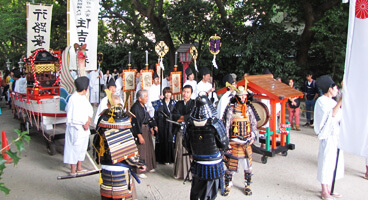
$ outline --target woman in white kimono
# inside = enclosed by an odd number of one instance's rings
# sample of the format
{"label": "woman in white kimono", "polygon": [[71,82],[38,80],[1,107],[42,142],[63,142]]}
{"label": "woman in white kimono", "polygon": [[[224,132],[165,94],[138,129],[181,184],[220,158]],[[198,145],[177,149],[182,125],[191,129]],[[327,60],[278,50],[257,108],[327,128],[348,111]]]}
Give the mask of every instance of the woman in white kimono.
{"label": "woman in white kimono", "polygon": [[[318,160],[318,166],[317,179],[321,184],[322,190],[321,195],[322,199],[332,200],[335,197],[341,197],[341,195],[337,193],[331,194],[331,186],[333,179],[336,163],[339,135],[339,125],[341,117],[341,109],[342,99],[341,97],[337,103],[333,98],[338,94],[338,88],[329,75],[325,75],[317,79],[317,85],[322,91],[324,95],[317,99],[315,106],[314,113],[315,124],[314,129],[320,141]],[[343,152],[340,150],[336,176],[336,180],[343,177],[344,173],[344,165]]]}
{"label": "woman in white kimono", "polygon": [[77,91],[71,96],[65,110],[67,113],[65,138],[64,155],[63,161],[67,164],[71,164],[71,175],[76,175],[76,171],[78,173],[86,172],[86,170],[82,169],[82,161],[84,161],[87,149],[90,133],[89,127],[93,113],[93,109],[91,105],[85,95],[86,95],[88,89],[89,81],[87,77],[83,76],[84,77],[78,77],[75,81]]}

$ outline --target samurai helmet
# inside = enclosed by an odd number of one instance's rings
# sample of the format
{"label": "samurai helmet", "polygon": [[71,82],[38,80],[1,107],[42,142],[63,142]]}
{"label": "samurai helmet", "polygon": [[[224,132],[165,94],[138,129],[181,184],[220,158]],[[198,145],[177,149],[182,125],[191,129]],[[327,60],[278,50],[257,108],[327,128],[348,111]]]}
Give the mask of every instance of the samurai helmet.
{"label": "samurai helmet", "polygon": [[215,117],[217,113],[216,109],[214,108],[210,100],[208,99],[207,94],[206,92],[200,92],[198,96],[195,101],[195,106],[192,113],[191,114],[191,118],[196,121],[203,121]]}
{"label": "samurai helmet", "polygon": [[112,106],[108,109],[106,109],[103,115],[103,120],[108,122],[111,123],[115,123],[124,122],[128,120],[129,120],[129,118],[127,114],[125,113],[124,108],[121,104],[117,104],[117,105]]}

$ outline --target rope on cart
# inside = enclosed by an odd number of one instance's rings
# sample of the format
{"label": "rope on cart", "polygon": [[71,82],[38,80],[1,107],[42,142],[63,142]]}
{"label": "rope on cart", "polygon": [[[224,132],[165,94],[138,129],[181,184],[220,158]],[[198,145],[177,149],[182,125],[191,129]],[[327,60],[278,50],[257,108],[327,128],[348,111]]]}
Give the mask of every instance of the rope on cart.
{"label": "rope on cart", "polygon": [[32,118],[30,117],[30,113],[28,109],[25,109],[26,115],[27,113],[28,120],[32,128],[33,125],[32,124]]}
{"label": "rope on cart", "polygon": [[58,102],[56,99],[55,107],[56,105],[55,110],[55,114],[53,126],[53,136],[55,136],[56,122],[56,117],[59,103],[58,103],[60,100],[60,98]]}
{"label": "rope on cart", "polygon": [[41,121],[40,119],[41,124],[40,125],[42,130],[42,134],[45,139],[49,142],[52,142],[51,138],[51,134],[49,137],[46,136],[43,124],[42,108],[41,104],[43,102],[41,101],[40,101],[39,106],[40,113],[40,117]]}
{"label": "rope on cart", "polygon": [[[33,104],[31,104],[32,108],[32,112],[33,118],[35,122],[37,131],[39,131],[39,124],[37,119],[36,121],[36,114],[35,116]],[[38,116],[37,117],[38,119]]]}

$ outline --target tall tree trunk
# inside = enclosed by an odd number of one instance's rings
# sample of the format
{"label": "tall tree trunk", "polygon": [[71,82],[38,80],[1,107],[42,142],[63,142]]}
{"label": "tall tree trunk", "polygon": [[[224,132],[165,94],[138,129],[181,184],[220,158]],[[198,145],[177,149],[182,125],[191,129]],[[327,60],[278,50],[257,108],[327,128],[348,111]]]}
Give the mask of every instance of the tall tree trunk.
{"label": "tall tree trunk", "polygon": [[303,7],[305,19],[305,26],[302,34],[298,43],[298,47],[296,60],[298,65],[306,65],[308,62],[308,54],[315,32],[311,30],[312,27],[315,21],[314,13],[312,5],[307,1],[303,1]]}
{"label": "tall tree trunk", "polygon": [[322,18],[326,11],[327,11],[342,2],[340,1],[342,0],[332,0],[326,1],[323,3],[317,5],[313,5],[313,3],[308,0],[304,0],[301,2],[304,14],[305,22],[305,27],[301,36],[300,37],[297,47],[297,52],[296,61],[298,65],[304,66],[308,64],[308,60],[310,47],[315,35],[315,31],[312,31],[311,28],[313,27],[314,23],[318,21]]}
{"label": "tall tree trunk", "polygon": [[151,0],[148,6],[149,7],[144,6],[139,0],[132,0],[132,3],[139,13],[149,19],[153,28],[153,31],[156,37],[156,41],[164,41],[169,48],[168,56],[169,60],[169,66],[173,66],[174,64],[175,56],[175,52],[176,50],[169,30],[168,25],[163,18],[162,7],[163,1],[159,1],[158,10],[159,15],[154,14],[155,0]]}

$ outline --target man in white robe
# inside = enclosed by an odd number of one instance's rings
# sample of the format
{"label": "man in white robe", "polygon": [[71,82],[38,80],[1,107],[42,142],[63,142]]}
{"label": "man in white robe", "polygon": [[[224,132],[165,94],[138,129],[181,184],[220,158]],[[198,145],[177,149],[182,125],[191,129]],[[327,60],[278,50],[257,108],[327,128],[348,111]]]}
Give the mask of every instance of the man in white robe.
{"label": "man in white robe", "polygon": [[116,86],[116,90],[115,94],[119,96],[121,98],[123,98],[124,93],[123,90],[123,80],[122,76],[119,76],[115,81]]}
{"label": "man in white robe", "polygon": [[155,74],[154,72],[153,77],[153,83],[149,89],[148,90],[148,101],[146,105],[147,109],[151,117],[154,117],[155,108],[154,108],[153,104],[157,103],[158,100],[161,100],[159,99],[164,97],[163,96],[161,97],[160,89],[159,78],[156,72]]}
{"label": "man in white robe", "polygon": [[223,79],[224,84],[228,83],[235,87],[227,87],[227,92],[224,93],[222,97],[221,97],[217,106],[217,118],[221,120],[223,119],[223,117],[225,110],[228,105],[230,101],[230,100],[234,95],[233,93],[236,87],[236,83],[231,75],[225,75]]}
{"label": "man in white robe", "polygon": [[183,86],[184,88],[187,84],[188,85],[192,86],[193,92],[191,96],[191,99],[195,99],[197,96],[197,81],[194,80],[194,74],[191,69],[191,68],[188,67],[185,71],[186,75],[187,75],[187,79],[184,84]]}
{"label": "man in white robe", "polygon": [[166,71],[166,76],[165,77],[162,81],[162,92],[163,90],[163,89],[167,87],[171,88],[170,75],[171,71],[167,72]]}
{"label": "man in white robe", "polygon": [[14,74],[13,78],[15,81],[14,93],[15,92],[25,94],[27,93],[27,82],[26,77],[23,77],[19,70],[17,71],[15,71]]}
{"label": "man in white robe", "polygon": [[199,93],[203,91],[208,93],[208,97],[212,102],[212,97],[213,99],[213,104],[215,108],[216,102],[218,102],[218,98],[214,87],[211,86],[213,85],[209,82],[211,77],[210,72],[207,68],[203,68],[201,73],[202,75],[202,79],[197,85],[197,97]]}
{"label": "man in white robe", "polygon": [[[322,91],[324,95],[317,99],[314,111],[314,130],[320,141],[318,160],[318,165],[317,180],[321,183],[322,189],[321,195],[323,199],[335,199],[332,197],[339,197],[342,195],[335,193],[331,195],[331,186],[333,179],[337,155],[340,126],[342,98],[337,102],[331,98],[336,96],[338,92],[337,86],[327,74],[317,79],[317,85]],[[336,176],[336,180],[343,177],[344,173],[344,162],[343,153],[340,149]]]}
{"label": "man in white robe", "polygon": [[[108,109],[108,98],[106,95],[101,101],[99,105],[95,114],[94,123],[95,127],[97,125],[99,117],[100,117],[101,112],[102,112],[106,109]],[[116,94],[116,87],[114,79],[110,79],[108,84],[107,85],[108,90],[110,90],[112,94]],[[120,99],[121,104],[124,105],[123,101],[120,97],[119,95],[118,95]]]}
{"label": "man in white robe", "polygon": [[97,107],[97,106],[99,102],[99,88],[100,82],[99,77],[100,79],[100,74],[98,70],[94,70],[89,73],[90,83],[89,81],[90,93],[90,103],[95,106]]}
{"label": "man in white robe", "polygon": [[88,143],[90,134],[89,126],[93,115],[93,109],[91,105],[87,99],[85,95],[88,89],[89,81],[87,77],[80,77],[75,80],[75,83],[77,90],[70,98],[65,110],[67,113],[65,137],[64,156],[63,161],[67,164],[71,164],[71,175],[76,175],[77,172],[86,172],[82,168],[82,161],[84,161],[87,150]]}

